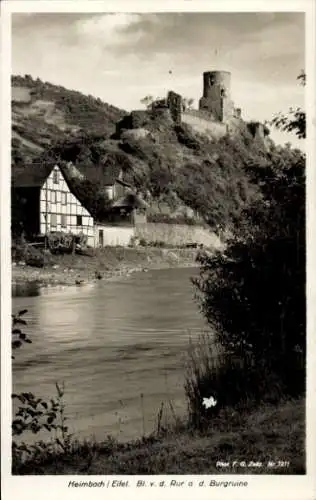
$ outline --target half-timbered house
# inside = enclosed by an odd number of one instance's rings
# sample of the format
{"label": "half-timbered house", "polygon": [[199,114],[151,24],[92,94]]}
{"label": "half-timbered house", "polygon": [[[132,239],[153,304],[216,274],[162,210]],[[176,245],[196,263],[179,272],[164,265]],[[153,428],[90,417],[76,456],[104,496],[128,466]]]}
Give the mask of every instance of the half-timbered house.
{"label": "half-timbered house", "polygon": [[12,233],[18,235],[24,233],[26,239],[31,240],[40,235],[46,235],[52,232],[60,232],[86,235],[88,246],[127,246],[135,235],[135,223],[140,220],[145,223],[146,203],[138,196],[130,185],[124,182],[120,165],[109,166],[102,174],[102,180],[104,195],[110,203],[106,212],[101,219],[95,220],[80,195],[80,190],[76,189],[76,182],[81,181],[86,178],[73,164],[49,166],[44,164],[32,164],[12,169]]}
{"label": "half-timbered house", "polygon": [[20,170],[13,169],[12,176],[12,222],[14,226],[12,230],[22,230],[27,238],[31,239],[39,235],[44,235],[50,232],[62,232],[76,234],[82,233],[87,236],[89,245],[94,246],[94,240],[95,234],[93,217],[88,210],[78,198],[64,172],[62,166],[49,166],[32,164]]}

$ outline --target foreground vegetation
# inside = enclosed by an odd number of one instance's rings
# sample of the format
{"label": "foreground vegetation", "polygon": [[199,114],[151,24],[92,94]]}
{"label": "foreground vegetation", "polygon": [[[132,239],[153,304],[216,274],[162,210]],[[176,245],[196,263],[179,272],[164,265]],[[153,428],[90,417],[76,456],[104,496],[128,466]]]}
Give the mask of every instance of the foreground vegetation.
{"label": "foreground vegetation", "polygon": [[[302,399],[289,401],[280,401],[277,405],[263,404],[251,412],[247,409],[228,408],[221,411],[212,421],[209,427],[202,432],[188,431],[184,425],[126,444],[121,444],[110,438],[102,442],[74,442],[66,453],[61,452],[49,454],[43,452],[35,459],[25,463],[13,462],[13,474],[43,474],[47,475],[60,474],[89,474],[93,475],[116,474],[228,474],[236,473],[243,474],[305,474],[305,441],[304,437],[305,415],[305,405]],[[239,464],[244,461],[248,467]],[[276,466],[267,465],[273,461]]]}

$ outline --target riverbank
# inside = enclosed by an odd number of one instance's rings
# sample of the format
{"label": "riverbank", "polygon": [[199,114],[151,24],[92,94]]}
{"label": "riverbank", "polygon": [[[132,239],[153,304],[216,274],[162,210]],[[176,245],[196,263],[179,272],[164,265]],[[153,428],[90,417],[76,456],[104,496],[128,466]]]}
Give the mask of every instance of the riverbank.
{"label": "riverbank", "polygon": [[60,285],[67,286],[88,283],[101,279],[108,280],[116,277],[129,275],[136,272],[145,272],[150,269],[157,269],[196,266],[196,260],[197,250],[184,248],[172,249],[145,247],[133,248],[111,247],[96,249],[87,255],[70,254],[56,255],[51,255],[43,268],[38,268],[26,265],[23,261],[13,262],[12,271],[12,284],[20,284],[34,282],[41,286],[55,286]]}
{"label": "riverbank", "polygon": [[142,474],[233,474],[305,474],[305,403],[303,398],[280,401],[277,405],[263,404],[256,408],[237,411],[230,409],[223,409],[204,432],[189,431],[185,425],[172,426],[161,435],[157,434],[137,441],[123,444],[111,439],[102,443],[90,442],[73,443],[67,452],[50,455],[42,452],[38,458],[25,463],[13,463],[13,474],[59,475],[76,474],[80,475],[119,474],[131,475]]}

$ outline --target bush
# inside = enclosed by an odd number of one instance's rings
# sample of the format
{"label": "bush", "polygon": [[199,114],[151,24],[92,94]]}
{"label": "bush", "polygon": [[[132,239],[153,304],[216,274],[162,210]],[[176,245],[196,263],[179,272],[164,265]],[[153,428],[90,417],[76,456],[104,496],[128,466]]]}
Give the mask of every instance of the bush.
{"label": "bush", "polygon": [[12,260],[16,262],[23,261],[27,265],[40,268],[44,267],[47,262],[48,262],[49,256],[39,249],[33,246],[26,243],[20,242],[22,243],[13,243],[11,251],[12,255]]}
{"label": "bush", "polygon": [[35,248],[35,247],[29,245],[25,247],[24,259],[26,264],[27,265],[40,268],[44,267],[45,263],[44,255],[43,254],[40,250]]}
{"label": "bush", "polygon": [[292,395],[301,395],[305,388],[305,354],[306,350],[305,297],[305,158],[301,153],[284,151],[272,157],[269,166],[258,168],[251,167],[249,171],[261,188],[262,199],[253,204],[244,212],[235,238],[229,241],[225,253],[212,256],[202,256],[200,261],[201,265],[200,277],[194,280],[201,309],[216,333],[216,339],[226,350],[244,359],[246,351],[250,353],[254,367],[260,372],[264,369],[267,373],[275,374],[286,392]]}

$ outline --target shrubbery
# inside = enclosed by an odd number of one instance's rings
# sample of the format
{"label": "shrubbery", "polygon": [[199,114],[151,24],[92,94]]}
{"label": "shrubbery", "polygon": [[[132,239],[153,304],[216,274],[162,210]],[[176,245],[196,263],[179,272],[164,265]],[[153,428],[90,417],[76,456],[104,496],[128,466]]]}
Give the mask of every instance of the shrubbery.
{"label": "shrubbery", "polygon": [[215,334],[215,340],[223,351],[222,364],[219,373],[208,359],[206,366],[201,360],[201,354],[192,361],[193,372],[187,382],[187,394],[195,423],[203,421],[203,414],[200,409],[201,399],[196,399],[196,395],[201,395],[205,390],[225,393],[225,404],[234,405],[246,398],[255,401],[259,398],[269,398],[277,387],[280,395],[299,396],[305,393],[306,341],[305,248],[305,156],[301,151],[288,148],[276,148],[260,163],[250,161],[247,170],[250,177],[260,190],[260,197],[248,204],[236,221],[234,237],[229,241],[225,252],[210,256],[202,254],[200,258],[200,276],[194,280],[201,309]]}

